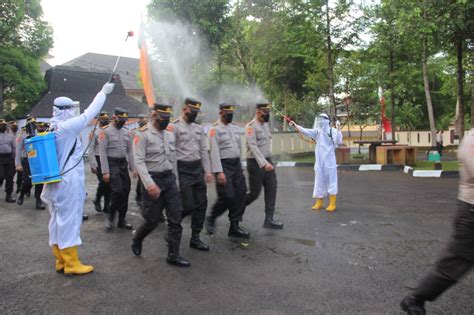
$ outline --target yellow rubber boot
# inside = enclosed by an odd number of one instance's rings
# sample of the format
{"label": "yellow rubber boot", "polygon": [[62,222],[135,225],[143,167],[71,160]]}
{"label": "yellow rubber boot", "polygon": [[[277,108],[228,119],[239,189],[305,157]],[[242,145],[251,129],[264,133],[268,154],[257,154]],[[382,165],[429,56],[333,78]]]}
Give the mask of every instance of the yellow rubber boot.
{"label": "yellow rubber boot", "polygon": [[312,208],[314,210],[318,210],[322,208],[323,206],[323,199],[321,198],[317,198],[316,202],[315,203]]}
{"label": "yellow rubber boot", "polygon": [[330,211],[329,212],[336,210],[336,195],[330,195],[329,197],[330,203],[328,207],[327,206],[326,211]]}
{"label": "yellow rubber boot", "polygon": [[58,245],[53,245],[52,250],[54,255],[56,259],[55,267],[57,272],[63,273],[64,271],[65,266],[65,262],[60,253],[60,251]]}
{"label": "yellow rubber boot", "polygon": [[77,246],[61,249],[60,251],[61,255],[65,262],[64,274],[69,275],[80,275],[89,273],[93,271],[93,266],[84,265],[79,261],[77,250]]}

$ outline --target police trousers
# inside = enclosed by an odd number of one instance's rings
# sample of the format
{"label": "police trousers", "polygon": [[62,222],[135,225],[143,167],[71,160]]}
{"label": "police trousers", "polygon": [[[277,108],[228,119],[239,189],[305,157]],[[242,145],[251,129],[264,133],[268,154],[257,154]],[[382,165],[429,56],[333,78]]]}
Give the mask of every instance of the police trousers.
{"label": "police trousers", "polygon": [[190,162],[182,161],[177,161],[180,192],[182,199],[183,209],[182,218],[191,215],[191,227],[193,232],[199,233],[202,229],[208,204],[207,195],[207,188],[204,176],[204,169],[201,160],[200,160]]}
{"label": "police trousers", "polygon": [[110,199],[111,201],[109,209],[105,209],[108,213],[115,214],[117,211],[119,216],[119,221],[124,220],[128,209],[128,203],[129,195],[131,187],[131,182],[128,170],[128,163],[126,158],[114,158],[108,157],[109,166],[110,174],[110,180],[109,184],[111,195]]}
{"label": "police trousers", "polygon": [[227,210],[229,210],[229,221],[234,222],[242,221],[242,220],[246,205],[246,190],[247,190],[245,178],[243,174],[241,163],[239,158],[234,159],[222,159],[221,162],[224,173],[226,177],[226,185],[221,185],[216,182],[216,189],[218,197],[216,202],[213,206],[210,216],[214,219],[220,216]]}
{"label": "police trousers", "polygon": [[[260,167],[255,159],[247,159],[247,170],[249,178],[249,186],[250,191],[247,195],[246,204],[247,206],[257,199],[261,191],[262,185],[264,189],[265,211],[266,214],[273,214],[275,210],[276,197],[277,191],[277,179],[275,169],[271,172],[267,172],[264,168],[260,168]],[[274,164],[270,158],[266,160],[274,166]]]}
{"label": "police trousers", "polygon": [[458,208],[454,220],[454,230],[450,239],[445,249],[436,263],[434,268],[419,284],[413,295],[421,300],[433,301],[446,290],[453,285],[464,275],[470,270],[474,262],[474,205],[463,202],[458,199]]}
{"label": "police trousers", "polygon": [[111,194],[110,185],[103,180],[103,176],[101,168],[100,156],[95,155],[95,158],[97,162],[96,175],[99,183],[97,188],[96,197],[96,201],[100,201],[100,199],[103,195],[104,199],[104,207],[106,213],[108,211],[107,210],[110,206],[110,202]]}
{"label": "police trousers", "polygon": [[155,199],[151,199],[144,187],[143,187],[142,201],[143,199],[142,215],[145,221],[136,231],[134,238],[140,242],[158,226],[163,209],[165,209],[168,223],[168,235],[169,249],[171,253],[178,253],[182,233],[181,220],[182,208],[181,197],[176,185],[176,176],[170,171],[163,172],[149,172],[156,185],[160,188],[161,192],[159,198]]}
{"label": "police trousers", "polygon": [[15,163],[14,158],[12,153],[1,153],[0,156],[0,181],[6,180],[5,181],[5,192],[10,195],[13,191],[13,181],[15,173]]}
{"label": "police trousers", "polygon": [[[23,170],[22,174],[23,176],[20,190],[21,194],[25,194],[29,193],[32,187],[31,175],[31,171],[29,165],[28,158],[22,158],[21,161],[22,166]],[[34,195],[36,199],[40,199],[43,187],[43,184],[39,184],[35,185],[35,190]]]}

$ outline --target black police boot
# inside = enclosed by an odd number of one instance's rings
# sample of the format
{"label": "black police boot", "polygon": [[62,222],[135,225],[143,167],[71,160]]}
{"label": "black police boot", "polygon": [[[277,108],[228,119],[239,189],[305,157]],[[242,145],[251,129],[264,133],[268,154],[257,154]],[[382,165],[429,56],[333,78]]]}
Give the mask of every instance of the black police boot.
{"label": "black police boot", "polygon": [[22,193],[21,192],[18,198],[17,203],[18,205],[22,205],[24,201],[24,194]]}
{"label": "black police boot", "polygon": [[216,233],[216,219],[210,216],[209,215],[206,219],[206,230],[208,234],[213,235]]}
{"label": "black police boot", "polygon": [[201,241],[199,236],[200,232],[194,232],[193,230],[192,235],[192,236],[190,240],[190,247],[201,251],[209,251],[209,246],[203,242]]}
{"label": "black police boot", "polygon": [[413,295],[409,295],[404,298],[403,299],[400,303],[401,308],[410,315],[425,315],[426,313],[424,306],[424,301],[418,299]]}
{"label": "black police boot", "polygon": [[5,202],[10,203],[15,203],[16,201],[16,200],[12,198],[12,194],[11,193],[7,193],[5,200]]}
{"label": "black police boot", "polygon": [[39,210],[45,210],[45,208],[46,208],[42,202],[43,201],[39,198],[37,198],[36,201],[36,209]]}
{"label": "black police boot", "polygon": [[132,229],[132,225],[128,223],[127,223],[125,219],[122,219],[118,220],[118,222],[117,227],[121,229],[131,230]]}
{"label": "black police boot", "polygon": [[246,231],[241,228],[238,221],[232,221],[230,225],[229,231],[228,234],[229,237],[243,238],[248,239],[250,236],[249,232]]}
{"label": "black police boot", "polygon": [[178,245],[169,243],[168,246],[169,247],[168,251],[168,255],[166,260],[168,264],[173,265],[180,267],[190,267],[190,262],[186,259],[180,256],[179,253],[179,243]]}
{"label": "black police boot", "polygon": [[102,212],[101,204],[100,203],[100,199],[95,199],[97,200],[93,200],[94,208],[96,212]]}
{"label": "black police boot", "polygon": [[133,237],[131,247],[132,251],[136,256],[140,256],[142,251],[142,241],[138,240],[134,238]]}
{"label": "black police boot", "polygon": [[266,214],[265,219],[263,226],[263,227],[273,229],[283,229],[283,224],[273,219],[273,214]]}
{"label": "black police boot", "polygon": [[83,221],[87,221],[89,217],[87,216],[89,215],[83,214]]}
{"label": "black police boot", "polygon": [[131,230],[132,229],[132,225],[126,222],[125,217],[125,215],[119,214],[118,220],[117,227],[121,229]]}

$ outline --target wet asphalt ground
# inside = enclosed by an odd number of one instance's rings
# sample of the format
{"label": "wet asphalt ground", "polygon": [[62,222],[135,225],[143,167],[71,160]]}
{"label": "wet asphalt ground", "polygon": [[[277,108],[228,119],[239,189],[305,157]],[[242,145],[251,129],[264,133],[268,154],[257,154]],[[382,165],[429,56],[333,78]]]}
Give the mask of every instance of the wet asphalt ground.
{"label": "wet asphalt ground", "polygon": [[[130,250],[132,232],[123,230],[105,231],[102,214],[95,212],[91,201],[96,185],[96,179],[88,173],[87,183],[89,196],[85,208],[90,219],[82,225],[83,246],[78,250],[82,261],[95,266],[94,274],[69,278],[54,271],[54,259],[48,246],[48,211],[33,211],[33,197],[29,198],[23,206],[0,204],[0,313],[110,313],[131,313],[296,314],[305,313],[328,314],[400,314],[399,301],[432,266],[450,233],[457,192],[457,179],[416,179],[399,172],[339,172],[338,209],[333,213],[311,211],[313,180],[313,168],[278,168],[279,187],[276,217],[285,223],[285,229],[278,231],[261,228],[264,216],[263,195],[247,209],[243,224],[251,233],[250,245],[246,248],[227,238],[228,217],[219,218],[217,236],[202,238],[212,246],[209,254],[189,249],[190,221],[185,219],[181,254],[192,262],[192,268],[181,269],[167,265],[165,261],[167,250],[164,238],[165,226],[161,226],[145,240],[142,257],[135,257]],[[474,314],[473,277],[469,276],[434,303],[428,303],[427,311],[432,314]],[[136,226],[142,221],[131,190],[128,221]],[[209,188],[209,204],[215,201],[215,192],[212,184]]]}

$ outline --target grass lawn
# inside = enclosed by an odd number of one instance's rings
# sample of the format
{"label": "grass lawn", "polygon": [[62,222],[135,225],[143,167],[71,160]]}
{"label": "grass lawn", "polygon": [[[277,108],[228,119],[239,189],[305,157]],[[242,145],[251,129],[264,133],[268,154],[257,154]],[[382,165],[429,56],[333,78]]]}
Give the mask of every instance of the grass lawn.
{"label": "grass lawn", "polygon": [[[416,165],[414,167],[415,170],[434,170],[434,162],[430,161],[417,161]],[[457,171],[458,169],[458,161],[442,161],[442,169],[445,171]]]}

